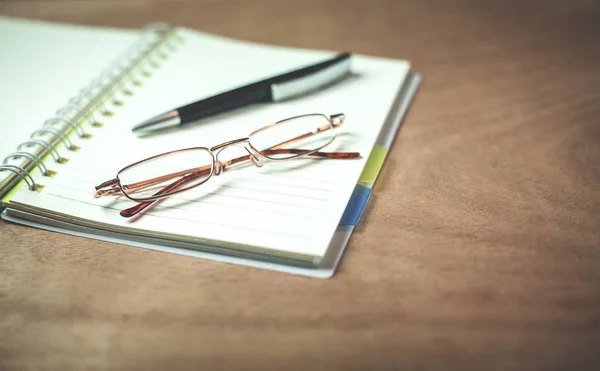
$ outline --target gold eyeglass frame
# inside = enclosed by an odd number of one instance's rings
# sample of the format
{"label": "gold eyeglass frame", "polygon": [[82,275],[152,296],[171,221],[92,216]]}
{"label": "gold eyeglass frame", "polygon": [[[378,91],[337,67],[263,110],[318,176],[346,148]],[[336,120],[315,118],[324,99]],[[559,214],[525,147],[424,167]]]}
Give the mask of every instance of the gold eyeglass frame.
{"label": "gold eyeglass frame", "polygon": [[[243,163],[250,160],[258,167],[263,166],[265,160],[276,161],[284,161],[305,156],[313,156],[318,158],[339,159],[354,159],[360,157],[360,152],[320,152],[320,150],[331,143],[336,137],[334,129],[342,124],[346,118],[344,114],[327,115],[318,113],[313,113],[291,117],[271,123],[252,132],[246,137],[225,142],[209,148],[205,147],[193,147],[162,153],[131,164],[119,170],[116,177],[95,187],[93,194],[95,198],[106,196],[117,196],[122,195],[139,204],[121,211],[120,215],[124,217],[133,217],[159,200],[191,189],[203,184],[213,176],[218,176],[230,166]],[[119,177],[120,174],[140,164],[160,157],[191,150],[206,150],[211,156],[211,165],[206,164],[199,167],[164,175],[123,186]],[[296,137],[262,151],[257,150],[250,142],[252,136],[276,125],[280,125],[292,120],[311,116],[320,116],[327,120],[329,124],[318,127],[313,131]],[[333,134],[330,140],[317,148],[309,150],[297,149],[286,149],[282,147],[317,134],[326,130],[332,130]],[[137,188],[142,189],[158,184],[173,178],[180,178],[166,186],[151,196],[137,198],[130,195],[125,191]],[[249,154],[223,162],[218,160],[219,153],[228,147],[241,144]],[[207,176],[202,181],[188,187],[183,186],[201,176]],[[293,156],[282,158],[269,157],[276,154],[293,154]]]}

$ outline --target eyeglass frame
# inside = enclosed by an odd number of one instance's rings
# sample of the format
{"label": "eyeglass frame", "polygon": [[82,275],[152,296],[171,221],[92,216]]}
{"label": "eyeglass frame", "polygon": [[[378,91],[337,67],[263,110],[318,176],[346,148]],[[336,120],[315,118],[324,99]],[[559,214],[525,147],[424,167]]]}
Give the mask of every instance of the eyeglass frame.
{"label": "eyeglass frame", "polygon": [[[121,211],[120,215],[126,217],[134,216],[159,200],[166,198],[202,185],[212,177],[221,175],[229,166],[243,163],[249,159],[258,167],[262,167],[265,161],[284,161],[306,156],[315,156],[320,158],[339,159],[353,159],[361,157],[359,152],[320,152],[319,150],[332,143],[336,136],[334,130],[330,140],[313,150],[291,149],[276,148],[304,138],[306,134],[314,135],[326,130],[332,130],[342,125],[346,117],[342,113],[330,115],[319,113],[312,113],[291,117],[271,123],[251,132],[247,137],[227,141],[212,147],[192,147],[166,152],[149,157],[126,166],[117,172],[117,176],[95,187],[93,197],[98,198],[105,196],[113,196],[122,195],[138,204]],[[152,196],[137,199],[127,194],[123,189],[119,175],[125,171],[147,161],[168,155],[189,150],[205,150],[211,155],[210,174],[203,180],[197,184],[171,192],[167,189],[171,187],[178,188],[196,177],[184,178],[196,174],[188,169],[183,172],[184,176],[170,184],[166,185]],[[262,151],[258,150],[249,142],[253,135],[287,121],[310,116],[320,116],[326,119],[330,124],[319,127],[314,131],[276,145]],[[243,143],[248,155],[235,158],[222,162],[218,160],[218,155],[225,149],[234,145],[239,145]],[[285,151],[302,152],[290,157],[282,158],[274,158],[264,155],[264,151]],[[178,172],[157,177],[136,183],[155,182],[150,184],[143,184],[142,187],[151,185],[168,177],[172,178],[182,175]],[[200,167],[208,167],[207,164]]]}

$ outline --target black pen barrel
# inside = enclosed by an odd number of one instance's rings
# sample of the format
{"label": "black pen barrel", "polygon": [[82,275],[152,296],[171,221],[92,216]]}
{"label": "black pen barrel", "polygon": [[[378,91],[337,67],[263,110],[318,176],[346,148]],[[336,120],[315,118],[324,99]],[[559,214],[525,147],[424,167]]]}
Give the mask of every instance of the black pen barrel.
{"label": "black pen barrel", "polygon": [[187,105],[179,108],[178,110],[181,121],[181,125],[201,119],[222,113],[254,103],[267,102],[271,100],[269,87],[261,83],[256,83],[245,86],[196,102]]}

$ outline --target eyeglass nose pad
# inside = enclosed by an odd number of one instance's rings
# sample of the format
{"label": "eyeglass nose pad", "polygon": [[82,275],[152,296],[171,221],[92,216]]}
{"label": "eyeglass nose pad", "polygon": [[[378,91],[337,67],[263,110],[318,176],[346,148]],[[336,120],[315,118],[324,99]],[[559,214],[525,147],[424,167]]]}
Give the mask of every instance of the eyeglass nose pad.
{"label": "eyeglass nose pad", "polygon": [[254,150],[248,146],[246,146],[244,147],[249,154],[252,161],[257,167],[262,167],[264,163],[264,159]]}
{"label": "eyeglass nose pad", "polygon": [[213,171],[215,176],[217,176],[221,174],[223,169],[223,165],[220,161],[216,160],[215,159]]}

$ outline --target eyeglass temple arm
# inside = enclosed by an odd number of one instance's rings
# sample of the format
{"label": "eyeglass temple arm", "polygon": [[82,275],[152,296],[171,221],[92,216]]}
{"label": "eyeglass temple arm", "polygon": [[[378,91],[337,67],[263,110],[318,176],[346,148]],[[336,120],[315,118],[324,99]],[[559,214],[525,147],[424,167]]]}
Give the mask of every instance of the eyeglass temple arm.
{"label": "eyeglass temple arm", "polygon": [[[324,125],[317,128],[316,132],[310,132],[276,145],[261,152],[267,155],[280,154],[295,154],[299,155],[311,151],[296,149],[281,149],[280,147],[288,145],[321,132],[332,128],[341,126],[345,119],[345,114],[336,114],[330,116],[330,121],[331,125]],[[140,182],[129,184],[127,189],[134,190],[143,189],[166,180],[188,173],[191,169],[150,179]],[[93,196],[96,198],[103,196],[120,194],[121,190],[117,185],[119,180],[115,178],[96,187]],[[310,156],[334,159],[352,159],[360,156],[359,152],[315,152],[307,154]],[[250,156],[244,156],[230,160],[227,164],[223,164],[223,170],[230,165],[240,163],[249,160]],[[210,170],[208,165],[203,169]],[[106,187],[112,187],[108,189],[101,189]],[[206,174],[198,174],[201,176]]]}
{"label": "eyeglass temple arm", "polygon": [[[211,166],[209,164],[201,167],[190,169],[168,174],[127,185],[127,190],[135,191],[143,189],[163,182],[167,180],[182,176],[191,172],[197,173],[201,172],[209,174]],[[94,195],[95,199],[104,196],[120,194],[122,193],[121,189],[117,186],[118,178],[114,178],[95,187]],[[197,174],[201,176],[206,174]],[[102,188],[111,187],[107,189]]]}
{"label": "eyeglass temple arm", "polygon": [[[134,183],[128,185],[128,189],[134,191],[140,190],[189,173],[193,170],[196,177],[203,176],[210,172],[210,166],[206,165],[195,169],[190,169],[161,176]],[[93,195],[96,198],[105,196],[121,194],[121,191],[117,185],[118,179],[114,178],[95,187]],[[321,158],[340,159],[352,159],[361,156],[356,152],[314,152],[307,155]],[[293,149],[268,149],[270,150],[261,151],[267,155],[284,154],[302,154],[302,152],[308,152],[307,150]],[[241,163],[249,160],[251,156],[247,155],[242,157],[234,158],[223,165],[223,170],[230,165]]]}
{"label": "eyeglass temple arm", "polygon": [[[266,155],[283,154],[296,154],[300,155],[311,151],[299,149],[281,149],[281,147],[332,128],[329,124],[318,128],[315,133],[308,133],[279,144],[261,152]],[[206,168],[187,175],[157,192],[153,197],[168,193],[177,189],[200,176],[205,176],[207,171],[211,169],[207,167]],[[315,152],[309,153],[306,155],[317,157],[333,159],[352,159],[360,157],[360,153],[356,152],[320,152]],[[130,217],[134,216],[148,207],[155,203],[158,199],[142,202],[137,205],[121,211],[120,215],[124,217]],[[142,187],[144,188],[148,186],[162,182],[164,180],[182,175],[182,172],[175,173],[132,184],[128,187],[140,187],[139,183],[144,183]],[[222,165],[224,170],[231,165],[241,163],[250,159],[250,154],[233,159]],[[340,126],[343,122],[345,116],[342,114],[331,116],[331,124],[335,127]]]}
{"label": "eyeglass temple arm", "polygon": [[[162,189],[153,195],[153,197],[169,193],[176,190],[199,177],[206,175],[207,170],[203,169],[187,175]],[[335,152],[331,153],[323,152],[314,152],[308,155],[325,158],[348,159],[357,158],[361,154],[354,152]],[[159,199],[156,200],[144,201],[132,207],[125,209],[120,212],[120,215],[124,217],[131,217],[136,215],[158,201]],[[280,149],[276,150],[266,150],[271,154],[289,153],[298,154],[298,152],[307,151],[305,150],[289,149],[283,150]],[[227,166],[249,160],[250,156],[248,155],[229,160]],[[147,183],[153,181],[154,179],[146,180]],[[225,165],[223,170],[226,168]]]}
{"label": "eyeglass temple arm", "polygon": [[[200,171],[189,174],[174,182],[157,192],[152,196],[158,196],[169,193],[172,191],[176,190],[187,183],[202,175],[196,174],[204,171],[202,170]],[[150,206],[155,203],[158,199],[144,202],[141,202],[134,206],[123,210],[119,213],[123,217],[131,217],[136,215]]]}
{"label": "eyeglass temple arm", "polygon": [[[199,177],[205,176],[211,169],[201,169],[189,174],[167,186],[156,193],[152,197],[158,196],[169,193],[176,190]],[[331,153],[323,152],[315,152],[308,155],[325,158],[350,159],[360,157],[359,153],[353,152],[335,152]],[[130,217],[134,216],[156,202],[159,199],[141,202],[134,206],[121,211],[120,215],[124,217]],[[152,184],[159,183],[171,177],[180,176],[182,172],[180,172],[132,184],[130,187],[134,186],[139,189],[139,183],[144,183],[146,187]],[[285,153],[300,154],[308,150],[288,149],[283,150],[279,149],[277,150],[266,150],[271,154],[278,154]],[[240,163],[249,160],[251,156],[247,155],[230,160],[223,168],[224,171],[227,166]]]}
{"label": "eyeglass temple arm", "polygon": [[[199,172],[201,171],[206,172],[210,172],[211,166],[208,165],[197,168],[184,170],[174,173],[164,175],[127,185],[127,190],[135,191],[143,189],[163,182],[167,180],[182,176],[191,172],[189,171]],[[93,195],[96,199],[103,196],[116,195],[121,194],[122,190],[118,186],[119,181],[118,178],[114,178],[95,187]]]}

